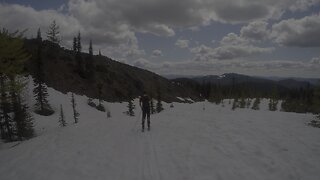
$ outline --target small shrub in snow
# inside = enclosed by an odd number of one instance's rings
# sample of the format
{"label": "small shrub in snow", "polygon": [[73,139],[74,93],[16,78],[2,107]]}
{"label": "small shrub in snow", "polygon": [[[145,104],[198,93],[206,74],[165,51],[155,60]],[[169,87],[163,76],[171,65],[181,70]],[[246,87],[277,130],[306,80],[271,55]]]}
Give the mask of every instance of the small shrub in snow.
{"label": "small shrub in snow", "polygon": [[320,114],[316,116],[318,118],[316,119],[311,120],[308,124],[314,127],[320,128]]}
{"label": "small shrub in snow", "polygon": [[93,101],[92,97],[91,99],[90,97],[87,102],[88,105],[94,108],[98,107],[97,106]]}
{"label": "small shrub in snow", "polygon": [[111,118],[111,113],[108,109],[107,114],[107,118]]}
{"label": "small shrub in snow", "polygon": [[135,116],[134,111],[135,107],[131,98],[128,102],[128,106],[126,107],[128,107],[128,111],[125,113],[130,116]]}
{"label": "small shrub in snow", "polygon": [[52,116],[50,115],[54,114],[54,112],[51,108],[50,106],[45,106],[47,107],[43,107],[43,109],[36,109],[34,112],[37,114],[44,116]]}
{"label": "small shrub in snow", "polygon": [[104,112],[106,112],[105,108],[103,104],[99,103],[99,105],[95,108],[98,110]]}

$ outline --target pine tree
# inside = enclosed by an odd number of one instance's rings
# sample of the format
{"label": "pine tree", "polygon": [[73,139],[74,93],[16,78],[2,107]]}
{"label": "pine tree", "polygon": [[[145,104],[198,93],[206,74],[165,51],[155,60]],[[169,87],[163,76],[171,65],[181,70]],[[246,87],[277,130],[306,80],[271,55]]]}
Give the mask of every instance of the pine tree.
{"label": "pine tree", "polygon": [[278,100],[271,98],[270,98],[268,106],[269,106],[269,110],[272,111],[276,111],[277,109]]}
{"label": "pine tree", "polygon": [[10,95],[12,107],[13,119],[12,119],[14,123],[14,134],[17,138],[18,140],[22,140],[32,138],[34,135],[33,123],[33,119],[30,113],[29,112],[28,107],[24,101],[21,95],[26,83],[25,83],[18,78],[14,76],[12,76],[8,79],[10,79]]}
{"label": "pine tree", "polygon": [[55,19],[50,25],[48,30],[47,33],[47,40],[53,43],[58,44],[60,43],[60,39],[59,35],[60,37],[59,27],[56,23]]}
{"label": "pine tree", "polygon": [[73,39],[73,51],[75,55],[77,52],[77,39],[75,36]]}
{"label": "pine tree", "polygon": [[49,116],[53,114],[54,112],[48,102],[47,98],[49,95],[47,91],[47,89],[46,85],[35,79],[34,82],[35,87],[33,91],[34,92],[34,96],[36,101],[35,107],[36,107],[35,113],[45,116]]}
{"label": "pine tree", "polygon": [[133,103],[132,93],[130,90],[128,94],[128,100],[129,98],[128,102],[128,106],[127,104],[128,111],[126,113],[128,114],[126,115],[133,116],[135,115],[134,111],[135,107]]}
{"label": "pine tree", "polygon": [[92,56],[93,56],[93,49],[92,44],[92,40],[90,40],[89,47],[89,55]]}
{"label": "pine tree", "polygon": [[42,42],[41,30],[42,29],[38,28],[37,35],[37,40],[40,42]]}
{"label": "pine tree", "polygon": [[33,119],[31,115],[28,110],[28,106],[23,101],[20,95],[18,94],[14,96],[13,97],[13,109],[14,115],[13,119],[16,125],[15,134],[17,136],[18,140],[29,139],[33,137],[34,135],[33,123]]}
{"label": "pine tree", "polygon": [[259,106],[260,102],[260,98],[256,98],[253,104],[252,109],[255,110],[259,110],[260,109]]}
{"label": "pine tree", "polygon": [[272,111],[276,111],[277,109],[278,99],[277,101],[278,97],[278,92],[276,87],[274,87],[272,91],[269,103],[269,110]]}
{"label": "pine tree", "polygon": [[49,95],[47,91],[47,87],[44,83],[44,77],[45,75],[43,71],[42,50],[42,41],[40,27],[37,34],[38,47],[37,50],[37,58],[36,56],[35,61],[36,69],[34,79],[34,89],[33,91],[36,102],[35,107],[36,105],[36,110],[34,111],[38,114],[48,116],[53,114],[54,112],[50,106],[48,101],[47,99]]}
{"label": "pine tree", "polygon": [[157,100],[156,108],[156,112],[159,113],[163,110],[164,110],[162,105],[161,98],[161,93],[162,92],[158,91]]}
{"label": "pine tree", "polygon": [[33,118],[28,110],[28,107],[25,102],[25,104],[21,104],[22,106],[22,116],[24,119],[22,126],[19,129],[18,137],[22,137],[28,139],[29,139],[35,136],[33,120]]}
{"label": "pine tree", "polygon": [[[21,107],[18,98],[18,94],[19,92],[18,87],[16,83],[15,79],[12,75],[9,79],[10,83],[9,86],[9,94],[11,101],[10,100],[11,109],[10,109],[13,114],[12,119],[13,135],[16,135],[17,133],[17,128],[21,121],[23,121],[22,117],[21,116]],[[14,128],[14,122],[17,126],[17,127]]]}
{"label": "pine tree", "polygon": [[[5,29],[0,30],[0,97],[0,110],[1,114],[0,117],[0,121],[1,137],[9,141],[15,140],[14,134],[16,129],[11,112],[12,102],[7,94],[10,94],[10,79],[15,79],[17,75],[22,73],[24,66],[25,61],[32,57],[25,51],[24,46],[24,42],[22,38],[23,34],[18,31],[10,33]],[[18,94],[21,92],[14,92]],[[14,115],[16,115],[14,111]]]}
{"label": "pine tree", "polygon": [[246,104],[245,98],[242,97],[240,103],[240,108],[245,108]]}
{"label": "pine tree", "polygon": [[24,41],[22,38],[23,34],[18,31],[14,32],[15,33],[10,33],[5,29],[1,30],[3,31],[0,30],[0,74],[4,77],[14,76],[22,72],[24,68],[24,64],[26,60],[30,59],[31,55],[26,52],[24,48]]}
{"label": "pine tree", "polygon": [[134,109],[135,108],[133,102],[133,101],[131,98],[128,102],[128,107],[127,105],[128,109],[127,114],[130,116],[135,116]]}
{"label": "pine tree", "polygon": [[61,127],[65,127],[67,124],[65,120],[65,118],[62,105],[60,105],[60,113],[59,120],[59,124]]}
{"label": "pine tree", "polygon": [[81,34],[79,31],[77,38],[76,45],[77,49],[77,53],[81,53],[82,49],[81,40]]}
{"label": "pine tree", "polygon": [[83,61],[83,58],[81,53],[82,49],[81,40],[81,34],[79,31],[77,38],[76,36],[76,41],[74,41],[75,48],[76,50],[75,54],[75,58],[77,62],[78,66],[78,70],[79,76],[85,79],[86,77],[87,79],[86,74],[86,69],[85,65]]}
{"label": "pine tree", "polygon": [[90,40],[89,47],[89,55],[87,59],[86,60],[86,65],[87,75],[90,79],[91,78],[93,77],[94,69],[93,61],[94,61],[93,53],[92,40]]}
{"label": "pine tree", "polygon": [[80,114],[77,112],[76,107],[76,103],[73,92],[71,95],[71,100],[73,112],[74,122],[77,123],[78,123],[78,119]]}
{"label": "pine tree", "polygon": [[7,87],[6,78],[4,75],[0,75],[0,79],[1,97],[1,104],[0,108],[1,110],[1,114],[2,138],[8,140],[8,141],[12,141],[13,139],[13,121],[10,115],[10,103],[9,98],[7,95],[7,90],[6,92]]}

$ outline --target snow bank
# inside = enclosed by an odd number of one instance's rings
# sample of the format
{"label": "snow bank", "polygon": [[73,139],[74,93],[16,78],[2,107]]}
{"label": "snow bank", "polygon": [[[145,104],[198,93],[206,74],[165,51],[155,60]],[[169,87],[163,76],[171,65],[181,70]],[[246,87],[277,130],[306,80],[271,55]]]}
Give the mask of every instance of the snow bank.
{"label": "snow bank", "polygon": [[[70,99],[70,94],[63,94],[49,88],[50,102],[56,112],[53,116],[45,117],[35,115],[37,137],[19,144],[1,144],[0,151],[0,180],[26,179],[39,180],[46,179],[51,180],[63,180],[102,179],[123,180],[127,179],[138,180],[146,179],[151,180],[210,180],[215,179],[228,180],[251,179],[268,180],[273,179],[290,180],[299,179],[314,180],[320,178],[320,132],[318,128],[314,128],[306,125],[313,115],[279,112],[271,112],[267,110],[267,101],[263,100],[260,112],[249,109],[241,109],[231,110],[232,103],[228,104],[225,100],[224,107],[206,102],[197,102],[192,104],[176,103],[174,108],[169,108],[169,104],[163,103],[165,109],[162,113],[151,116],[152,130],[141,134],[140,127],[141,112],[136,99],[135,117],[126,116],[123,112],[127,110],[127,103],[113,103],[103,102],[106,107],[110,109],[112,117],[108,119],[106,114],[87,105],[87,97],[75,95],[80,116],[78,125],[73,123]],[[65,129],[58,126],[59,104],[63,105],[68,125]],[[30,105],[34,103],[30,97]]]}

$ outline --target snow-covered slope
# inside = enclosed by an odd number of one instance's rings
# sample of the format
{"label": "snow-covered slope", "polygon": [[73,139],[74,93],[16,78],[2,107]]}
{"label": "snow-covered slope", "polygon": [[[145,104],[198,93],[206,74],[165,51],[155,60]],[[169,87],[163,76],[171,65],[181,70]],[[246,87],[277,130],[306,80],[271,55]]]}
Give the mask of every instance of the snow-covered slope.
{"label": "snow-covered slope", "polygon": [[[18,144],[0,144],[0,180],[7,180],[19,179],[24,180],[79,180],[83,179],[108,180],[208,180],[216,179],[229,180],[249,179],[256,180],[292,180],[296,179],[311,180],[320,179],[320,133],[319,129],[307,126],[306,124],[313,116],[309,114],[302,114],[266,111],[266,102],[261,104],[261,110],[241,109],[231,110],[231,105],[226,99],[224,107],[204,102],[189,104],[174,104],[174,108],[169,108],[169,104],[164,104],[165,109],[162,113],[151,116],[152,128],[150,132],[140,132],[140,122],[141,114],[137,107],[135,117],[128,117],[124,113],[127,109],[127,103],[103,103],[110,109],[112,117],[108,119],[106,114],[92,108],[86,104],[87,98],[82,96],[76,96],[80,117],[78,125],[73,123],[70,101],[70,94],[68,95],[49,89],[51,103],[57,112],[52,117],[43,117],[35,115],[37,137]],[[59,104],[63,105],[68,125],[64,128],[58,127]],[[34,103],[30,97],[30,104]]]}

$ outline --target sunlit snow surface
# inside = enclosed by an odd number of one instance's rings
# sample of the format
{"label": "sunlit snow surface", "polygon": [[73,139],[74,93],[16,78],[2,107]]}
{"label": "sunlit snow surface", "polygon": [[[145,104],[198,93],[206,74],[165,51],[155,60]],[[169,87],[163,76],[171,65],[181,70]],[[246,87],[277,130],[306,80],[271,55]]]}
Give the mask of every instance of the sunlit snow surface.
{"label": "sunlit snow surface", "polygon": [[[98,111],[87,105],[87,98],[82,96],[76,96],[77,106],[80,116],[78,125],[73,123],[70,99],[70,94],[65,94],[49,89],[51,103],[56,112],[52,117],[43,117],[34,114],[36,127],[37,137],[19,144],[14,143],[6,144],[0,143],[0,180],[20,179],[25,180],[101,180],[223,180],[315,180],[320,178],[320,129],[305,125],[314,115],[279,112],[271,112],[267,110],[267,103],[264,99],[261,105],[261,110],[241,109],[232,110],[228,100],[224,100],[224,106],[201,102],[190,104],[182,104],[174,103],[174,108],[169,108],[170,104],[164,104],[165,110],[159,114],[151,115],[152,131],[142,133],[140,123],[141,113],[136,99],[135,117],[129,117],[122,112],[127,111],[127,103],[104,103],[106,107],[110,109],[112,117],[108,119],[106,114]],[[58,120],[60,103],[63,106],[68,125],[65,129],[58,126]],[[29,101],[32,105],[32,90],[29,89]]]}

